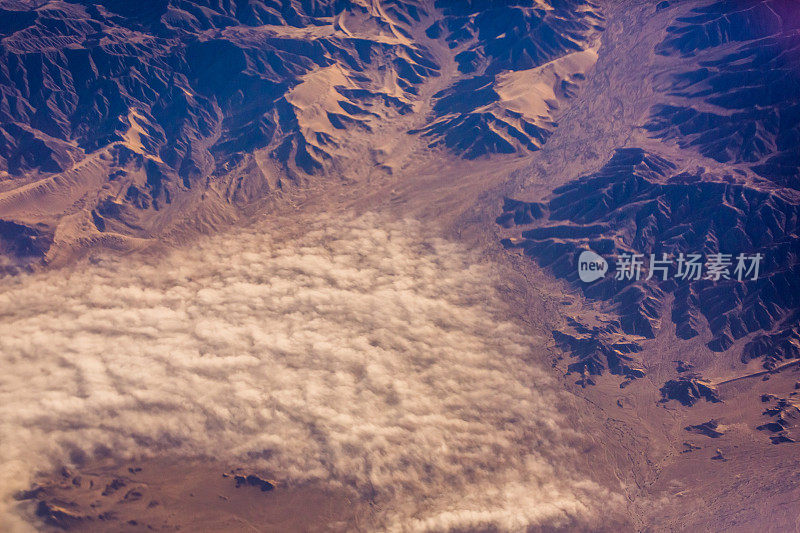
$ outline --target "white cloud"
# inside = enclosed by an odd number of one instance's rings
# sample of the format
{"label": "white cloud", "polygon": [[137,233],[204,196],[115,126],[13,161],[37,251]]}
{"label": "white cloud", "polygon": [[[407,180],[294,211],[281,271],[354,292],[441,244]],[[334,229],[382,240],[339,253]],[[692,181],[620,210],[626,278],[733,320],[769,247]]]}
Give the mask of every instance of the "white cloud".
{"label": "white cloud", "polygon": [[504,319],[489,267],[476,264],[459,245],[426,236],[417,223],[385,223],[373,215],[345,221],[326,220],[298,239],[283,243],[253,229],[212,237],[158,259],[116,257],[94,265],[7,280],[0,292],[0,489],[7,506],[11,492],[27,486],[35,470],[88,456],[105,447],[118,458],[169,453],[187,456],[211,454],[250,463],[284,481],[335,483],[375,497],[382,505],[386,529],[436,531],[468,526],[523,530],[529,525],[588,520],[613,497],[569,466],[579,435],[570,429],[558,387],[544,371],[529,362],[530,339],[519,325]]}

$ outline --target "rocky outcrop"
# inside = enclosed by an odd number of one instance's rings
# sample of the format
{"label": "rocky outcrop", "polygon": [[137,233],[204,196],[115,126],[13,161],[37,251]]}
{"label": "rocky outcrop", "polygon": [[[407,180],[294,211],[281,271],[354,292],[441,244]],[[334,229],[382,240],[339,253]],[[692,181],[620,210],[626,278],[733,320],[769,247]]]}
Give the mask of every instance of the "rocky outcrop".
{"label": "rocky outcrop", "polygon": [[773,395],[763,395],[761,399],[765,403],[771,404],[762,414],[770,420],[756,427],[757,430],[767,432],[770,436],[770,440],[774,444],[797,442],[800,437],[800,405],[794,400],[784,398],[780,398]]}
{"label": "rocky outcrop", "polygon": [[720,426],[719,422],[713,419],[703,423],[695,425],[690,425],[684,428],[686,431],[710,437],[711,438],[718,438],[724,434],[724,432],[719,430]]}
{"label": "rocky outcrop", "polygon": [[553,337],[560,348],[573,354],[577,361],[568,365],[568,370],[586,375],[601,375],[605,370],[609,370],[612,374],[623,375],[629,378],[636,378],[643,377],[645,373],[635,358],[635,354],[641,350],[641,346],[637,343],[628,341],[623,337],[613,335],[613,331],[617,329],[616,325],[606,328],[594,328],[587,331],[586,328],[577,327],[580,333],[572,334],[554,330]]}
{"label": "rocky outcrop", "polygon": [[236,474],[234,478],[237,488],[244,486],[250,486],[258,488],[263,492],[272,491],[275,487],[274,482],[269,481],[253,474],[241,475]]}
{"label": "rocky outcrop", "polygon": [[72,529],[80,527],[83,524],[92,520],[92,517],[86,516],[62,506],[44,500],[40,500],[36,508],[36,515],[47,525],[61,529]]}
{"label": "rocky outcrop", "polygon": [[43,224],[32,226],[17,223],[12,221],[0,219],[0,255],[15,258],[23,261],[27,260],[42,259],[52,244],[54,236],[52,229]]}
{"label": "rocky outcrop", "polygon": [[670,400],[675,400],[686,406],[691,406],[702,399],[708,402],[716,403],[721,402],[719,395],[715,388],[707,381],[702,379],[698,374],[681,376],[676,379],[667,381],[661,388],[662,402],[666,402]]}

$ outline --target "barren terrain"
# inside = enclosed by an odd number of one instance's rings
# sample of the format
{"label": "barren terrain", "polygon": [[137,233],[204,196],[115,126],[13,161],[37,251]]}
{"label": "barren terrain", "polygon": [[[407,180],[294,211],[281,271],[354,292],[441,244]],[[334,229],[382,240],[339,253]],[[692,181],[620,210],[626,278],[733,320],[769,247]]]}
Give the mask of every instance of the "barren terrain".
{"label": "barren terrain", "polygon": [[[0,473],[2,526],[13,530],[138,531],[408,531],[800,531],[800,365],[800,201],[797,171],[800,11],[790,0],[682,1],[448,2],[444,1],[222,2],[175,0],[132,7],[125,2],[28,2],[0,0],[0,268],[0,355],[7,375],[0,380]],[[763,275],[754,281],[579,281],[576,255],[587,248],[609,256],[625,253],[763,253]]]}

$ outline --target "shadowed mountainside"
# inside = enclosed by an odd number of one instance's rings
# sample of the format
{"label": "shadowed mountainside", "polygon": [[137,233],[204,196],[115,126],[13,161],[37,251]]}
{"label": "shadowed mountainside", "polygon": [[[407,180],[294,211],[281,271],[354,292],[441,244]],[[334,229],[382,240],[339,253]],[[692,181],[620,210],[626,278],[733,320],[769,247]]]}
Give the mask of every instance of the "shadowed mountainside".
{"label": "shadowed mountainside", "polygon": [[429,27],[426,33],[430,38],[444,38],[450,48],[459,50],[455,57],[460,72],[470,76],[434,95],[435,102],[430,122],[417,131],[431,140],[429,146],[443,145],[469,159],[490,153],[511,153],[522,150],[538,150],[558,124],[551,117],[561,101],[572,96],[584,74],[597,60],[595,41],[602,28],[602,18],[596,5],[589,1],[558,2],[550,6],[521,2],[504,2],[488,5],[484,2],[456,2],[438,1],[444,17]]}
{"label": "shadowed mountainside", "polygon": [[[66,263],[95,246],[130,251],[159,241],[178,245],[187,237],[254,220],[295,247],[293,227],[339,209],[373,209],[446,229],[500,266],[511,314],[526,319],[520,342],[554,367],[551,373],[576,401],[574,424],[594,439],[578,452],[594,474],[608,467],[607,487],[622,487],[637,530],[764,530],[795,524],[798,478],[774,472],[796,472],[799,382],[792,374],[800,360],[800,208],[798,193],[798,7],[791,0],[501,0],[69,0],[0,0],[0,274]],[[291,520],[348,525],[376,509],[371,476],[359,502],[338,494],[316,495],[266,480],[222,476],[230,466],[132,463],[96,470],[83,465],[56,473],[18,497],[45,521],[112,528],[140,517],[163,517],[165,526],[235,521],[218,507],[225,500],[239,516],[263,510],[285,531]],[[715,254],[764,254],[758,279],[646,279],[649,254]],[[541,446],[541,431],[519,432],[536,408],[507,417],[511,400],[492,408],[483,399],[475,404],[502,416],[491,436],[510,431],[530,446]],[[589,249],[612,261],[606,278],[587,284],[577,279],[576,258]],[[616,280],[613,256],[643,253],[643,280]],[[440,386],[471,356],[460,347],[431,390],[449,392]],[[360,460],[372,474],[391,471],[402,480],[386,484],[387,495],[402,487],[403,470]],[[498,477],[483,461],[473,470],[491,474],[489,485],[466,484],[472,494],[491,494]],[[478,415],[466,404],[457,423],[471,439]],[[142,326],[159,357],[175,358],[162,348],[165,339]],[[58,370],[70,353],[61,349],[42,373]],[[516,357],[505,351],[488,359],[502,370]],[[437,277],[421,283],[437,290],[430,302],[448,293]],[[481,338],[501,342],[517,328],[509,326]],[[397,446],[420,460],[421,477],[429,477],[425,454]],[[420,358],[441,363],[442,357],[425,345]],[[270,304],[270,298],[235,286],[234,291]],[[314,322],[287,310],[303,331]],[[501,462],[514,455],[481,446]],[[269,385],[247,368],[258,392]],[[117,346],[97,351],[101,367]],[[315,443],[319,427],[310,423],[306,442]],[[229,270],[220,266],[221,285],[230,288]],[[494,325],[493,320],[473,320],[467,329]],[[561,439],[544,450],[574,447]],[[310,359],[310,367],[331,359],[328,354]],[[339,318],[365,325],[362,314]],[[486,378],[457,380],[471,388]],[[354,244],[362,258],[377,254]],[[330,375],[341,375],[343,364],[335,363]],[[518,390],[537,392],[541,381]],[[409,433],[423,436],[414,420]]]}
{"label": "shadowed mountainside", "polygon": [[[800,356],[800,330],[797,325],[800,306],[800,202],[795,191],[799,183],[800,73],[800,12],[794,2],[775,0],[702,2],[682,11],[667,28],[655,49],[655,101],[643,125],[647,133],[728,166],[711,171],[697,165],[692,171],[672,157],[671,147],[621,147],[601,169],[556,188],[544,201],[528,202],[507,198],[497,222],[506,228],[504,246],[522,250],[556,275],[574,284],[607,315],[601,323],[583,324],[577,319],[570,324],[572,331],[554,331],[555,342],[578,358],[569,369],[594,376],[606,370],[632,378],[645,375],[637,356],[643,340],[655,338],[665,319],[674,324],[674,335],[680,340],[700,339],[711,352],[733,351],[745,363],[756,358],[769,370]],[[581,283],[575,266],[581,250],[591,250],[608,258],[631,253],[643,254],[646,268],[651,254],[676,258],[681,254],[731,254],[735,269],[737,254],[763,254],[759,279],[674,279],[662,280],[657,276],[637,281],[615,278],[613,260],[604,279],[588,284]],[[671,8],[671,2],[661,2],[655,11]]]}
{"label": "shadowed mountainside", "polygon": [[[596,42],[602,19],[596,6],[587,0],[500,3],[487,8],[483,3],[355,0],[214,2],[209,0],[87,1],[0,1],[0,218],[23,229],[10,237],[3,235],[5,271],[54,257],[48,246],[26,246],[37,253],[14,256],[12,242],[43,234],[38,244],[51,243],[57,251],[98,245],[129,249],[180,227],[214,227],[252,203],[281,195],[289,187],[306,187],[325,178],[368,172],[392,174],[401,160],[437,145],[466,158],[539,149],[555,127],[559,105],[570,98],[596,58]],[[419,142],[423,146],[414,150],[404,146]]]}
{"label": "shadowed mountainside", "polygon": [[657,89],[662,92],[665,102],[654,106],[646,128],[660,138],[673,140],[683,147],[692,147],[718,162],[747,165],[761,177],[783,187],[800,188],[798,177],[800,170],[800,93],[800,12],[795,1],[787,0],[762,0],[758,1],[722,1],[695,8],[690,16],[679,17],[667,30],[668,36],[657,48],[657,53],[672,58],[673,69],[660,80]]}
{"label": "shadowed mountainside", "polygon": [[[583,331],[587,339],[582,342],[557,332],[560,342],[575,346],[582,358],[573,367],[595,374],[607,366],[612,372],[636,376],[640,370],[618,361],[639,350],[635,342],[622,343],[613,335],[622,333],[640,338],[652,338],[667,312],[675,324],[677,338],[690,339],[709,329],[712,337],[706,344],[713,351],[725,351],[738,339],[759,332],[745,347],[744,359],[762,358],[767,368],[799,356],[796,311],[800,305],[800,202],[710,175],[678,173],[672,162],[639,149],[620,150],[600,171],[555,189],[547,203],[530,203],[507,199],[498,224],[522,230],[504,241],[505,246],[519,248],[556,274],[579,286],[587,298],[608,303],[608,310],[619,317],[601,330]],[[658,273],[649,281],[644,267],[641,280],[616,279],[614,257],[632,253],[643,254],[645,268],[652,253],[658,258],[694,254],[763,254],[758,280],[718,279],[675,279],[674,272],[664,281]],[[592,284],[580,283],[576,267],[579,252],[589,249],[610,259],[610,274]],[[589,342],[593,348],[582,353],[578,347]]]}
{"label": "shadowed mountainside", "polygon": [[[34,11],[5,11],[2,45],[3,126],[10,129],[1,148],[6,171],[13,175],[41,167],[45,170],[65,170],[69,161],[69,148],[89,152],[117,142],[122,156],[143,159],[153,168],[148,190],[157,201],[167,194],[155,176],[175,171],[187,188],[238,153],[276,143],[275,155],[310,172],[331,156],[325,131],[312,136],[298,130],[298,105],[293,105],[312,74],[334,67],[338,98],[357,115],[370,115],[363,107],[373,100],[385,100],[391,108],[404,110],[403,96],[415,92],[414,85],[438,70],[428,53],[408,40],[407,33],[394,26],[395,18],[382,18],[363,6],[330,1],[271,5],[258,2],[227,4],[179,1],[146,3],[144,8],[124,2],[79,3],[51,2]],[[369,91],[369,81],[357,73],[377,63],[389,70],[380,90]],[[401,21],[421,16],[414,3],[405,3]],[[353,11],[339,15],[345,6]],[[358,35],[363,27],[368,38]],[[332,119],[334,127],[343,122]]]}

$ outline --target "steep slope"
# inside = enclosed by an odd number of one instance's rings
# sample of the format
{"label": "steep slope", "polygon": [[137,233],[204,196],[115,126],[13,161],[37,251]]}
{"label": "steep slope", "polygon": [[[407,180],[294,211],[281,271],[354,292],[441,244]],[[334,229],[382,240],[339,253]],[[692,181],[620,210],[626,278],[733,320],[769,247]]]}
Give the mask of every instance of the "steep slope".
{"label": "steep slope", "polygon": [[[428,54],[412,44],[392,20],[356,3],[315,2],[300,6],[288,1],[273,7],[257,2],[223,8],[209,2],[153,2],[152,8],[142,10],[120,2],[78,4],[52,1],[35,10],[5,12],[10,23],[4,28],[1,84],[5,89],[2,122],[73,145],[87,152],[115,143],[175,173],[189,186],[236,153],[267,146],[278,136],[280,146],[298,132],[295,123],[303,102],[286,100],[291,90],[304,84],[304,76],[338,64],[344,71],[329,84],[353,89],[367,81],[357,74],[370,66],[382,66],[392,72],[381,81],[382,96],[396,98],[415,91],[414,85],[438,69]],[[52,171],[67,155],[43,141],[37,143],[23,136],[22,142],[3,147],[4,170],[14,175],[43,166]],[[317,158],[331,157],[308,133],[290,142],[295,162],[307,171],[320,164]],[[33,157],[36,151],[50,148],[50,157]],[[418,19],[419,13],[412,3],[407,5]],[[346,96],[341,96],[345,106],[354,105]]]}
{"label": "steep slope", "polygon": [[693,8],[688,16],[680,16],[667,30],[668,35],[657,48],[658,53],[672,59],[672,67],[657,83],[663,102],[654,106],[646,128],[658,137],[676,142],[682,147],[693,147],[706,156],[723,163],[742,164],[752,169],[761,177],[783,187],[800,188],[800,155],[797,150],[800,139],[800,14],[795,2],[787,0],[763,0],[746,2],[721,1]]}
{"label": "steep slope", "polygon": [[[427,14],[416,2],[286,2],[152,2],[135,7],[125,2],[46,2],[35,9],[25,2],[3,2],[0,46],[0,216],[26,229],[13,238],[23,239],[41,224],[51,240],[69,247],[95,242],[130,247],[129,237],[151,238],[184,221],[197,206],[197,196],[210,189],[226,197],[204,216],[213,220],[226,217],[226,205],[244,205],[282,188],[283,179],[303,183],[308,177],[363,153],[363,147],[348,151],[352,131],[371,132],[373,122],[388,122],[410,111],[422,82],[439,74],[439,67],[428,50],[412,41],[408,28]],[[8,263],[25,264],[28,257],[8,257]]]}
{"label": "steep slope", "polygon": [[[75,252],[97,247],[130,250],[252,220],[285,239],[289,251],[309,221],[344,229],[338,214],[350,208],[416,219],[476,247],[504,277],[497,288],[515,320],[487,338],[518,340],[532,351],[526,364],[546,362],[560,389],[576,406],[558,427],[591,435],[590,442],[554,439],[547,450],[577,450],[571,467],[624,494],[629,530],[788,530],[796,526],[800,463],[795,452],[800,345],[800,198],[798,194],[798,8],[791,0],[508,0],[493,2],[442,0],[204,0],[0,1],[0,273],[73,260]],[[231,465],[173,464],[165,483],[159,462],[130,463],[42,477],[43,488],[19,494],[46,521],[90,517],[93,525],[161,515],[171,527],[208,517],[219,520],[218,501],[228,497],[242,517],[257,509],[286,522],[335,505],[326,520],[342,524],[381,509],[375,494],[393,495],[403,486],[402,469],[357,461],[365,470],[355,507],[347,495],[262,490],[221,476]],[[676,278],[678,256],[730,254],[727,278]],[[589,283],[580,280],[576,264],[583,251],[592,251],[609,262],[606,276]],[[508,431],[532,447],[542,443],[538,428],[520,438],[520,420],[530,421],[530,410],[499,419],[491,435]],[[465,492],[510,501],[495,491],[495,472],[468,445],[465,451],[491,479],[486,485],[465,484]],[[219,248],[247,262],[246,276],[256,275],[264,264],[233,239]],[[642,254],[642,277],[615,279],[621,255]],[[351,269],[332,261],[332,275],[311,284],[353,288]],[[354,271],[361,271],[375,236],[368,231],[363,242],[346,246]],[[429,268],[410,278],[432,289],[430,302],[450,293]],[[224,264],[212,264],[238,313],[241,293]],[[762,255],[759,275],[735,273],[737,255]],[[650,254],[672,258],[667,279],[649,275]],[[403,460],[429,479],[427,452]],[[447,325],[451,312],[420,319],[423,327]],[[319,426],[299,422],[307,442],[319,442]],[[176,492],[184,494],[153,512],[148,502]],[[430,388],[439,392],[453,374],[447,367]],[[380,267],[396,273],[397,257],[388,252]],[[388,410],[397,407],[397,391],[384,386]],[[320,242],[320,257],[332,259],[328,236]],[[482,319],[465,324],[468,331],[496,324]],[[472,357],[456,350],[452,364],[468,364]],[[244,296],[266,306],[270,301],[247,289]],[[504,352],[488,359],[508,371]],[[347,464],[336,471],[351,480],[356,469]],[[519,389],[526,394],[543,386],[538,379]],[[374,312],[346,315],[360,325]],[[269,461],[269,450],[254,447],[252,455]],[[270,288],[297,286],[294,269],[287,282]],[[379,293],[373,308],[384,310],[385,293]],[[158,313],[142,312],[143,329]],[[297,271],[319,266],[312,256]],[[209,318],[229,321],[228,313],[213,312]],[[149,282],[143,280],[141,296],[147,303]],[[424,345],[419,360],[435,360]],[[351,366],[333,364],[332,376]],[[196,500],[192,483],[205,487]],[[475,417],[469,405],[458,416]],[[409,502],[424,493],[410,489]],[[160,343],[145,329],[146,342]],[[467,261],[454,270],[472,271]]]}
{"label": "steep slope", "polygon": [[[768,369],[788,358],[798,357],[796,313],[800,306],[800,201],[795,196],[786,198],[710,174],[678,172],[674,163],[639,149],[619,150],[600,171],[555,189],[546,204],[507,200],[498,222],[515,230],[504,243],[508,247],[519,248],[557,275],[575,283],[588,298],[608,303],[607,310],[620,318],[608,324],[596,342],[600,343],[599,351],[609,350],[607,335],[620,333],[652,339],[666,313],[675,324],[678,339],[692,339],[709,329],[708,349],[717,352],[728,350],[736,340],[760,331],[744,348],[743,361],[760,357]],[[581,283],[575,266],[583,249],[608,257],[610,274],[618,272],[620,259],[624,254],[640,254],[642,260],[641,279],[619,279],[611,274],[593,283]],[[708,279],[708,272],[676,279],[676,258],[693,254],[713,255],[721,253],[730,255],[727,279]],[[631,367],[614,363],[615,350],[605,355],[606,362],[596,360],[598,349],[583,355],[581,366],[596,374],[607,365],[616,373],[635,374]],[[751,258],[756,253],[763,254],[758,277],[736,275],[737,258],[741,253]],[[652,254],[656,259],[671,258],[669,273],[648,271]]]}
{"label": "steep slope", "polygon": [[494,153],[510,153],[539,149],[557,125],[554,116],[560,102],[570,98],[587,71],[595,63],[598,33],[602,30],[602,17],[596,4],[586,0],[573,0],[549,4],[525,2],[505,2],[488,6],[482,2],[436,2],[445,16],[426,30],[429,37],[445,39],[451,49],[458,51],[455,57],[459,71],[469,76],[435,95],[435,103],[429,123],[415,131],[430,139],[430,146],[444,146],[469,159]]}
{"label": "steep slope", "polygon": [[[699,0],[644,3],[620,0],[603,3],[606,27],[597,63],[546,144],[484,206],[491,206],[498,241],[537,294],[550,303],[550,314],[536,316],[550,331],[552,366],[564,373],[565,387],[601,407],[604,428],[613,435],[605,449],[619,461],[619,476],[629,483],[632,514],[641,518],[638,530],[783,531],[796,527],[797,513],[791,503],[800,496],[800,479],[781,472],[798,472],[795,402],[798,394],[800,279],[800,198],[797,193],[798,116],[797,11],[796,2]],[[736,270],[739,255],[761,256],[759,276]],[[700,255],[701,276],[677,274],[692,254]],[[642,263],[639,277],[627,275],[634,253]],[[652,253],[658,261],[667,256],[668,273],[650,267]],[[725,263],[718,277],[709,268],[714,257]]]}
{"label": "steep slope", "polygon": [[387,175],[438,146],[469,159],[493,153],[522,153],[540,148],[556,126],[556,117],[594,62],[602,19],[597,6],[586,0],[549,3],[513,2],[488,8],[481,3],[353,0],[228,2],[167,0],[134,5],[120,1],[31,1],[3,0],[0,28],[0,218],[22,229],[7,239],[28,240],[35,234],[46,235],[34,255],[15,254],[7,244],[4,262],[9,270],[69,258],[72,252],[97,245],[133,249],[166,235],[214,228],[254,205],[330,180],[352,179],[356,175]]}

